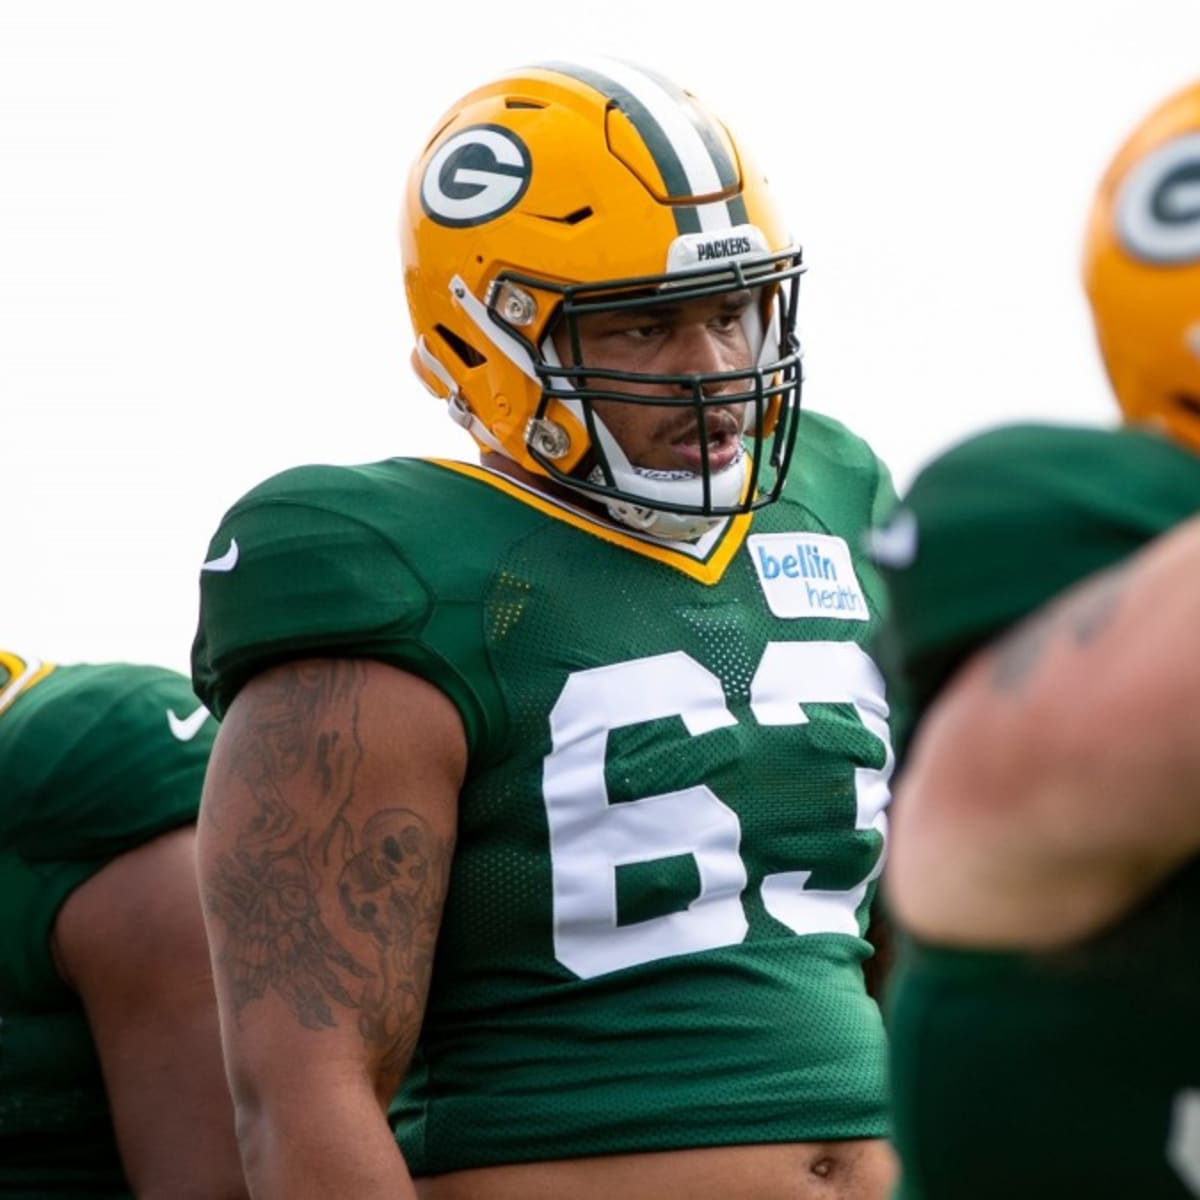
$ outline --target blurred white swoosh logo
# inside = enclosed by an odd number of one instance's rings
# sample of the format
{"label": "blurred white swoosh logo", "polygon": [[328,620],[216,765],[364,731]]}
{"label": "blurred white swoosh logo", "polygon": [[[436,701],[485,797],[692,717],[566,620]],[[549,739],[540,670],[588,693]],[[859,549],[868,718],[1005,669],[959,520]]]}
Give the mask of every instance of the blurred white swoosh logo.
{"label": "blurred white swoosh logo", "polygon": [[917,521],[914,513],[908,509],[899,509],[887,525],[869,531],[867,537],[867,551],[871,558],[882,566],[898,569],[906,567],[915,560],[918,541]]}
{"label": "blurred white swoosh logo", "polygon": [[232,571],[237,565],[239,554],[238,544],[235,539],[231,538],[229,548],[224,554],[205,562],[201,566],[201,571],[224,572]]}

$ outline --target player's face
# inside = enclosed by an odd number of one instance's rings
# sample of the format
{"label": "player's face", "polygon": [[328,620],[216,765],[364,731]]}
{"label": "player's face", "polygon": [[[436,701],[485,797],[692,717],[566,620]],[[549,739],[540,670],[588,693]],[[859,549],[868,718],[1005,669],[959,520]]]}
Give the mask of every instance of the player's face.
{"label": "player's face", "polygon": [[[754,298],[748,290],[646,308],[582,315],[577,322],[582,364],[647,375],[696,375],[741,370],[751,367],[753,356],[742,317]],[[702,451],[695,409],[688,405],[660,405],[596,399],[592,406],[632,463],[650,469],[702,471]],[[705,408],[705,424],[709,470],[716,473],[737,459],[745,402]],[[604,379],[595,383],[606,391],[681,399],[692,394],[689,386]],[[708,397],[741,391],[748,386],[744,379],[704,385]],[[564,329],[555,333],[555,347],[562,362],[573,361]]]}

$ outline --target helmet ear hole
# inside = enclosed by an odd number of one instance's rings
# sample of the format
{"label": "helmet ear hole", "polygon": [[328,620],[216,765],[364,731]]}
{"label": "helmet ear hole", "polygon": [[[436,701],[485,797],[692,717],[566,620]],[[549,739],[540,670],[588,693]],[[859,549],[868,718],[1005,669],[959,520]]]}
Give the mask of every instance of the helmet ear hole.
{"label": "helmet ear hole", "polygon": [[473,368],[484,365],[488,359],[470,344],[443,324],[433,326],[438,335],[462,362],[467,368]]}

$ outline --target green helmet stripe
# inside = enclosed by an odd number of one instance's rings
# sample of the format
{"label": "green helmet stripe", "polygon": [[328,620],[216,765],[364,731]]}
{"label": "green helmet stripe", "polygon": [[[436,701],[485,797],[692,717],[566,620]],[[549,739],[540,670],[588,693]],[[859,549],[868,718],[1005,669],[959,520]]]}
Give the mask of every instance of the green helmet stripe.
{"label": "green helmet stripe", "polygon": [[[675,85],[654,74],[628,64],[613,63],[614,74],[620,71],[620,80],[596,67],[572,62],[557,61],[537,64],[540,68],[568,76],[592,88],[619,107],[635,127],[656,164],[668,197],[681,200],[726,190],[738,184],[738,167],[726,150],[714,121],[695,101]],[[677,229],[680,234],[701,232],[704,228],[699,205],[676,204],[672,206]],[[726,221],[731,225],[747,221],[744,199],[739,195],[726,203]],[[674,136],[667,126],[668,121],[674,126]],[[644,85],[634,90],[634,82]]]}

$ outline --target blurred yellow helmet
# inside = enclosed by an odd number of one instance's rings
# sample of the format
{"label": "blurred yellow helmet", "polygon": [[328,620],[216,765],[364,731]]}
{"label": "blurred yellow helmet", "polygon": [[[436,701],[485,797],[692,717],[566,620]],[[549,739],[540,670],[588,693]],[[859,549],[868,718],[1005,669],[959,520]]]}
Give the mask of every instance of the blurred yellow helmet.
{"label": "blurred yellow helmet", "polygon": [[[758,507],[779,495],[794,443],[802,372],[794,322],[802,253],[788,237],[757,169],[722,124],[692,95],[650,71],[616,60],[547,63],[512,73],[469,93],[443,116],[410,171],[401,230],[406,292],[416,340],[412,363],[419,377],[482,446],[607,505],[618,519],[661,536],[690,538],[724,516]],[[580,315],[659,304],[666,289],[674,302],[748,289],[757,297],[746,317],[755,359],[748,369],[716,375],[638,376],[589,366],[581,359],[575,323]],[[743,443],[738,469],[673,478],[632,467],[592,407],[592,400],[631,400],[612,382],[670,382],[681,398],[661,401],[693,407],[702,426],[705,405],[746,402]],[[550,334],[562,330],[559,344],[572,347],[571,361],[560,361]]]}
{"label": "blurred yellow helmet", "polygon": [[1200,81],[1178,92],[1151,113],[1124,144],[1104,175],[1093,203],[1085,241],[1084,280],[1092,309],[1099,344],[1114,391],[1128,422],[1152,424],[1200,454],[1200,85]]}

